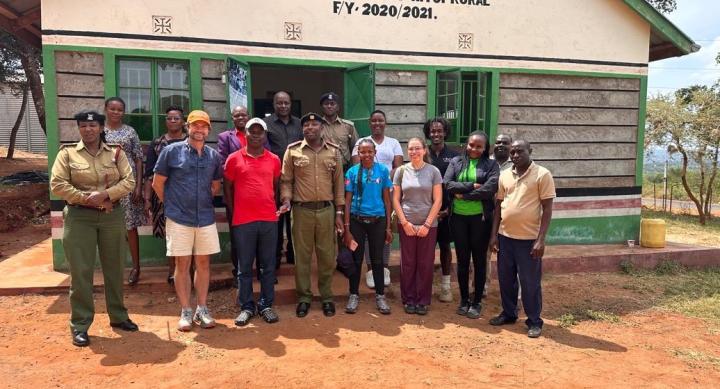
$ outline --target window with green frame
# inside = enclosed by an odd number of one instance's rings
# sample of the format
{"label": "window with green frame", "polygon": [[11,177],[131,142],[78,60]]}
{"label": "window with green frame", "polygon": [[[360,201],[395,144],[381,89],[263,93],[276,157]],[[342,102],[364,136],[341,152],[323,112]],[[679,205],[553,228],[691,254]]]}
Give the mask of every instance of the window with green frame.
{"label": "window with green frame", "polygon": [[437,116],[442,116],[452,124],[452,133],[448,141],[453,142],[465,142],[470,133],[477,130],[481,130],[487,133],[489,124],[486,117],[489,102],[487,98],[488,92],[488,81],[489,73],[472,71],[462,71],[456,69],[438,72],[437,79],[436,112]]}
{"label": "window with green frame", "polygon": [[117,74],[118,95],[126,102],[126,109],[125,122],[135,128],[141,141],[150,141],[165,132],[165,110],[172,105],[180,106],[187,113],[190,106],[190,92],[189,65],[188,61],[124,58],[118,59]]}

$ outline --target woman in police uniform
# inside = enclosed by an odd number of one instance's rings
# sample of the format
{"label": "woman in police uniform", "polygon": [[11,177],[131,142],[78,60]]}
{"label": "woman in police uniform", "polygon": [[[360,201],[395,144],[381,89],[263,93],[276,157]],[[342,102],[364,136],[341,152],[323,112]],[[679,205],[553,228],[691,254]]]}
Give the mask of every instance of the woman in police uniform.
{"label": "woman in police uniform", "polygon": [[139,328],[130,320],[123,302],[123,271],[127,249],[124,211],[118,200],[131,192],[134,186],[134,179],[127,157],[118,146],[105,143],[102,133],[105,117],[94,111],[83,111],[75,115],[81,139],[79,143],[62,146],[53,164],[50,183],[52,193],[65,200],[63,247],[71,274],[70,301],[72,313],[70,323],[73,344],[80,347],[89,345],[88,329],[94,320],[93,279],[95,257],[98,250],[103,273],[106,302],[111,326],[126,331],[135,331]]}

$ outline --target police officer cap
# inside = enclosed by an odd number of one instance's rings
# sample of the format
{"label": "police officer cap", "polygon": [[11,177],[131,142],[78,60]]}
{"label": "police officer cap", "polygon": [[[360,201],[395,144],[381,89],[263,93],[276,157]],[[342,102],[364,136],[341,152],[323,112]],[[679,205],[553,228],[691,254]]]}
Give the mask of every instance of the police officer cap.
{"label": "police officer cap", "polygon": [[307,121],[314,120],[315,120],[321,123],[321,124],[325,124],[326,122],[321,116],[315,113],[311,112],[309,112],[304,115],[301,119],[301,125],[304,125]]}
{"label": "police officer cap", "polygon": [[97,121],[102,125],[105,121],[105,115],[101,114],[94,110],[83,110],[75,114],[74,118],[78,123],[83,122]]}
{"label": "police officer cap", "polygon": [[322,95],[321,94],[320,100],[320,104],[324,103],[327,100],[336,101],[334,102],[339,102],[339,95],[333,92],[329,92]]}

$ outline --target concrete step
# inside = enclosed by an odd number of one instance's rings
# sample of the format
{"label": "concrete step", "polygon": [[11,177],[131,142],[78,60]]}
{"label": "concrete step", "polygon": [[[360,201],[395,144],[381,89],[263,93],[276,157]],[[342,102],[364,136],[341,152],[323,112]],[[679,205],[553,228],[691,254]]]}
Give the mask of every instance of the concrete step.
{"label": "concrete step", "polygon": [[[606,271],[618,271],[621,262],[628,261],[639,268],[651,268],[664,260],[672,260],[689,267],[720,266],[720,248],[693,246],[669,242],[665,248],[657,249],[637,247],[631,248],[621,245],[594,245],[548,246],[543,261],[543,273],[601,272]],[[0,295],[18,295],[30,293],[56,294],[68,292],[70,281],[69,274],[54,271],[52,267],[51,240],[49,239],[25,251],[0,262]],[[126,286],[125,293],[149,292],[174,293],[174,288],[167,284],[167,267],[146,267],[141,270],[140,284],[132,287]],[[282,263],[278,275],[278,283],[276,287],[276,300],[278,304],[295,304],[294,266]],[[232,287],[231,264],[211,264],[211,288],[216,289]],[[400,256],[398,250],[392,250],[389,267],[391,272],[392,285],[387,291],[388,296],[399,295]],[[333,291],[336,296],[346,296],[348,292],[348,280],[336,271],[333,280]],[[370,297],[375,293],[365,285],[365,266],[361,276],[360,291],[363,296]],[[101,271],[96,271],[94,278],[95,290],[100,293],[103,289],[103,279]],[[439,277],[439,253],[436,251],[436,282]],[[495,275],[495,255],[491,259],[491,274]],[[313,291],[317,295],[316,278],[313,277]],[[255,292],[259,292],[259,284],[256,280],[253,287]],[[129,270],[127,268],[123,279],[127,280]],[[337,297],[336,302],[340,303],[344,298]],[[317,274],[314,266],[312,274]],[[455,272],[453,267],[453,280]]]}

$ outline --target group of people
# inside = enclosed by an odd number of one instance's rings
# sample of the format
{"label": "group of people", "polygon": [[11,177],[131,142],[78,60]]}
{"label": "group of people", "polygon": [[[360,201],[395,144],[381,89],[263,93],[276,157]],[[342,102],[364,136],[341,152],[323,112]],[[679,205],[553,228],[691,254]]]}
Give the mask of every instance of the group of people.
{"label": "group of people", "polygon": [[[339,118],[339,95],[330,92],[320,96],[322,115],[310,112],[299,119],[291,114],[291,95],[280,91],[273,96],[274,113],[264,118],[251,118],[245,106],[232,108],[233,128],[219,135],[217,151],[205,143],[212,127],[208,114],[195,109],[186,116],[179,106],[166,109],[166,133],[150,143],[144,167],[137,133],[122,122],[125,104],[119,97],[107,99],[104,114],[86,110],[75,115],[81,141],[61,147],[51,171],[51,192],[66,201],[63,246],[71,274],[70,302],[72,342],[78,347],[90,344],[87,332],[93,320],[92,277],[97,248],[105,280],[105,293],[111,326],[131,332],[139,328],[129,318],[123,303],[122,271],[128,246],[134,262],[128,282],[134,285],[140,276],[137,228],[150,216],[155,236],[165,239],[170,268],[168,281],[174,285],[181,308],[178,329],[186,332],[196,325],[207,329],[216,326],[207,304],[211,255],[221,251],[212,199],[223,190],[230,230],[233,272],[238,288],[236,325],[245,326],[257,314],[268,324],[280,320],[273,306],[276,270],[280,265],[284,242],[287,263],[294,263],[298,318],[306,316],[311,306],[311,264],[313,253],[317,259],[317,279],[324,316],[333,316],[336,311],[331,284],[336,266],[349,278],[349,294],[344,312],[356,313],[360,303],[359,286],[363,273],[363,263],[367,263],[366,284],[375,290],[375,305],[381,314],[392,313],[384,292],[391,279],[388,264],[394,229],[399,235],[401,256],[400,285],[403,308],[407,314],[426,315],[431,302],[436,243],[440,249],[442,275],[438,299],[449,303],[453,298],[450,286],[452,241],[455,246],[460,302],[456,313],[475,320],[480,317],[486,287],[488,248],[498,251],[498,270],[503,312],[489,321],[493,326],[516,322],[519,285],[531,338],[541,335],[541,261],[555,193],[551,173],[532,162],[530,143],[499,135],[491,158],[489,137],[483,132],[471,132],[460,154],[445,144],[451,130],[449,122],[441,117],[430,119],[424,126],[425,139],[414,137],[407,142],[408,163],[403,164],[401,143],[385,134],[386,114],[378,109],[369,116],[371,135],[360,139],[352,122]],[[260,281],[259,299],[253,298],[253,276]],[[470,290],[471,262],[474,276]],[[195,288],[195,310],[191,303]]]}

